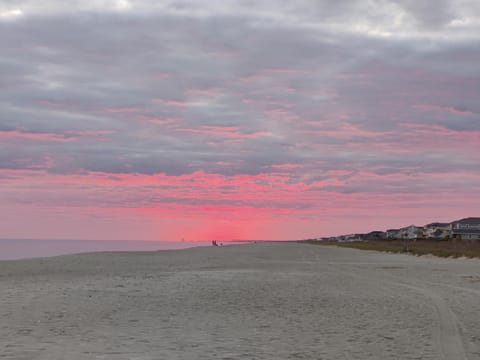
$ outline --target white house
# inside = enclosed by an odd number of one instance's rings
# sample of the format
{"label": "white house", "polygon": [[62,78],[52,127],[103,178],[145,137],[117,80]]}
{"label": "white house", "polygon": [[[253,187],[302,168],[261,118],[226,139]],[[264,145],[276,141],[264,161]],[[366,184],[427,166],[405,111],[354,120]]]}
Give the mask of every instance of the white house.
{"label": "white house", "polygon": [[401,228],[399,233],[399,237],[403,239],[409,239],[413,240],[415,239],[422,238],[423,236],[423,227],[419,227],[414,225],[410,225],[410,226],[403,228]]}
{"label": "white house", "polygon": [[451,224],[449,223],[445,223],[433,222],[435,223],[431,223],[424,226],[424,237],[427,238],[437,239],[438,240],[447,238],[450,234],[450,230]]}

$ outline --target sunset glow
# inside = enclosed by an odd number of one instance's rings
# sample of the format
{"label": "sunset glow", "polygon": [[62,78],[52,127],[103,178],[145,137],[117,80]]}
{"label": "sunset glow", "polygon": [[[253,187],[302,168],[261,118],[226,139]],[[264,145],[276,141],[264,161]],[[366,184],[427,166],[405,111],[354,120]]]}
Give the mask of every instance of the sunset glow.
{"label": "sunset glow", "polygon": [[480,9],[475,1],[452,1],[451,8],[403,6],[397,1],[352,1],[350,7],[326,1],[256,2],[254,9],[241,1],[150,2],[146,1],[46,1],[20,0],[11,8],[0,8],[0,238],[178,240],[298,239],[450,220],[480,215]]}

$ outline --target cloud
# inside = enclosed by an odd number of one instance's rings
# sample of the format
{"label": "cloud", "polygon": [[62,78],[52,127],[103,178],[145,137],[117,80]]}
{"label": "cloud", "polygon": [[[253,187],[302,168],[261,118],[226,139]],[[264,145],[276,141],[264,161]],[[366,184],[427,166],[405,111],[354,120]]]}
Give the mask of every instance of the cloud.
{"label": "cloud", "polygon": [[[345,194],[419,194],[430,189],[447,192],[456,189],[455,173],[465,174],[464,188],[476,188],[480,128],[478,94],[480,79],[477,61],[480,55],[480,8],[474,0],[440,1],[433,6],[427,2],[378,0],[374,1],[183,1],[42,1],[4,1],[0,7],[0,172],[33,171],[45,176],[62,177],[102,173],[123,177],[135,174],[148,177],[162,174],[170,179],[202,173],[229,178],[248,176],[271,179],[283,173],[285,179],[268,185],[284,197],[287,184],[298,198],[289,205],[277,204],[279,208],[315,209],[314,202],[321,203],[322,192]],[[254,199],[227,199],[215,201],[200,197],[207,204],[261,207],[275,199],[274,193],[261,204]],[[198,205],[197,193],[182,182],[177,188],[193,192],[189,201],[178,195],[162,197],[173,203]],[[238,186],[226,181],[213,184],[212,198],[219,198],[226,188]],[[140,191],[127,201],[159,204]],[[318,193],[311,202],[303,197],[313,192]]]}

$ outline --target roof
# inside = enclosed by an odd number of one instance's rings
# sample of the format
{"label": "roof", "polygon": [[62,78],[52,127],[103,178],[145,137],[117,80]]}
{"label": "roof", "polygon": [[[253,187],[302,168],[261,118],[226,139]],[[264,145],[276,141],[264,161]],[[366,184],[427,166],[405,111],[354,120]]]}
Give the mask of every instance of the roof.
{"label": "roof", "polygon": [[401,230],[414,229],[420,230],[423,229],[423,226],[412,225],[408,225],[410,226],[407,226],[403,228],[399,229]]}
{"label": "roof", "polygon": [[406,230],[410,228],[421,229],[423,229],[423,226],[418,226],[413,224],[411,225],[410,225],[400,229],[401,230]]}
{"label": "roof", "polygon": [[435,222],[425,225],[425,227],[446,227],[450,225],[450,223],[442,223],[438,222]]}
{"label": "roof", "polygon": [[464,218],[453,222],[453,223],[468,224],[480,224],[480,217],[470,217],[468,218]]}

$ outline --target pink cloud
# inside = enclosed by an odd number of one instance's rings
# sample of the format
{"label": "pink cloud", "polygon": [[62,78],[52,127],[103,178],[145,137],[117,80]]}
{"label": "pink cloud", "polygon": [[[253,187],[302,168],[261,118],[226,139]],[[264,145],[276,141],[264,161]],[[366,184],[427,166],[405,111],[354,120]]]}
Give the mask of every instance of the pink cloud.
{"label": "pink cloud", "polygon": [[448,106],[444,106],[429,104],[418,104],[413,106],[414,108],[419,109],[424,111],[445,112],[457,115],[474,115],[477,113],[467,110],[462,110],[454,107]]}
{"label": "pink cloud", "polygon": [[130,113],[136,113],[141,112],[144,110],[142,108],[138,107],[114,107],[112,108],[108,108],[101,111],[103,111],[109,113],[121,113],[119,114],[125,113],[129,114]]}
{"label": "pink cloud", "polygon": [[[118,221],[132,229],[137,239],[179,239],[183,237],[192,240],[238,238],[242,239],[263,238],[287,239],[370,230],[382,224],[386,227],[414,222],[419,224],[437,219],[454,219],[475,209],[479,200],[459,190],[456,194],[432,192],[423,194],[407,193],[388,193],[383,185],[390,183],[394,185],[414,181],[429,187],[423,175],[379,174],[367,171],[358,172],[353,175],[345,171],[331,171],[326,179],[312,182],[294,181],[290,174],[272,173],[227,176],[200,171],[177,176],[166,175],[112,174],[94,172],[72,175],[55,175],[36,170],[1,170],[0,194],[3,199],[1,207],[8,206],[15,215],[20,211],[29,214],[31,233],[25,232],[19,222],[23,217],[0,219],[0,224],[8,227],[10,235],[20,234],[32,236],[38,232],[57,237],[77,237],[72,232],[91,238],[110,238],[118,233],[109,229]],[[462,182],[468,181],[480,183],[480,175],[467,172],[446,172],[440,176],[446,184],[458,181],[458,189],[462,189]],[[341,188],[351,182],[372,184],[375,191],[370,193],[342,193]],[[57,226],[57,233],[51,230],[54,219],[58,220],[60,212],[68,227]],[[459,204],[454,201],[464,195],[466,200]],[[98,214],[93,221],[89,214]],[[12,220],[15,226],[4,223]],[[93,222],[99,226],[85,226]],[[85,228],[96,229],[89,232]]]}
{"label": "pink cloud", "polygon": [[297,75],[302,74],[306,75],[314,73],[314,71],[302,69],[290,68],[266,68],[261,71],[267,73],[280,74],[290,74]]}
{"label": "pink cloud", "polygon": [[13,141],[22,139],[36,141],[48,141],[63,142],[67,142],[76,140],[75,136],[67,136],[62,134],[50,133],[37,133],[14,130],[12,131],[0,131],[0,139]]}
{"label": "pink cloud", "polygon": [[189,89],[185,92],[187,92],[187,94],[194,96],[205,96],[212,97],[218,95],[222,89],[218,88],[196,88],[194,89]]}
{"label": "pink cloud", "polygon": [[180,119],[179,118],[171,117],[161,117],[149,116],[141,115],[139,118],[140,120],[156,124],[171,124],[176,122]]}
{"label": "pink cloud", "polygon": [[225,137],[241,139],[246,139],[268,136],[272,134],[269,132],[265,132],[242,133],[239,131],[239,127],[231,126],[202,126],[198,128],[181,128],[176,131],[184,132],[211,135],[221,137]]}
{"label": "pink cloud", "polygon": [[465,131],[450,129],[440,125],[425,125],[413,123],[404,123],[399,126],[405,129],[405,133],[410,135],[406,139],[410,146],[417,148],[427,148],[436,147],[440,144],[444,147],[461,149],[462,148],[477,147],[480,140],[480,131],[468,130],[470,131]]}
{"label": "pink cloud", "polygon": [[79,106],[76,105],[71,103],[65,102],[56,101],[48,100],[39,100],[38,103],[43,107],[54,110],[79,110]]}
{"label": "pink cloud", "polygon": [[170,73],[167,73],[159,72],[155,74],[152,76],[156,79],[166,79],[170,78],[175,77],[175,75]]}
{"label": "pink cloud", "polygon": [[25,131],[14,130],[10,131],[0,131],[0,139],[6,141],[15,142],[23,140],[45,142],[69,142],[78,141],[82,138],[86,138],[91,137],[96,138],[96,141],[105,141],[107,140],[106,136],[114,132],[110,130],[85,130],[67,131],[63,133],[50,133],[46,132],[38,133]]}
{"label": "pink cloud", "polygon": [[168,100],[158,99],[152,99],[153,102],[158,103],[164,105],[176,107],[188,107],[190,104],[188,102],[184,101]]}
{"label": "pink cloud", "polygon": [[282,164],[273,164],[271,167],[274,169],[289,170],[299,168],[303,166],[300,164],[288,163],[284,163]]}

